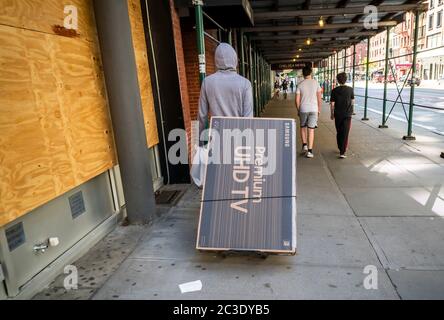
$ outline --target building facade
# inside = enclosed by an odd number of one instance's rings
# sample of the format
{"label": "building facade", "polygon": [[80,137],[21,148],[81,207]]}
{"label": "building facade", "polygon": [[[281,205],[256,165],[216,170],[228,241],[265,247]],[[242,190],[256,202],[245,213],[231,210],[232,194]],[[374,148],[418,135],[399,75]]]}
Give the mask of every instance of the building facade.
{"label": "building facade", "polygon": [[398,79],[404,75],[408,74],[409,70],[411,69],[413,56],[413,44],[414,24],[415,14],[409,12],[404,15],[403,21],[393,28],[391,34],[391,41],[389,53],[390,57],[394,57],[390,61],[392,69]]}
{"label": "building facade", "polygon": [[443,20],[444,0],[429,0],[429,9],[426,14],[425,19],[426,20],[425,27],[425,34],[424,36],[426,45],[418,55],[418,62],[420,65],[420,76],[425,80],[436,80],[441,78],[444,73],[444,56],[443,37],[444,37]]}
{"label": "building facade", "polygon": [[[90,0],[45,0],[21,1],[0,0],[2,11],[0,15],[0,77],[1,81],[0,112],[2,116],[0,146],[0,299],[17,297],[28,298],[89,249],[126,217],[129,222],[148,223],[157,218],[155,195],[166,184],[190,183],[190,140],[193,120],[197,120],[200,89],[199,71],[211,74],[216,71],[214,57],[215,49],[220,42],[231,42],[243,64],[239,71],[252,82],[256,115],[260,112],[271,95],[271,67],[239,28],[251,25],[251,8],[248,2],[233,7],[216,1],[205,7],[206,13],[223,25],[223,30],[208,18],[204,22],[204,37],[205,59],[198,55],[194,8],[188,1],[129,0],[124,1]],[[178,141],[170,136],[178,129],[182,129],[180,138],[186,141],[180,163],[170,162],[169,151]],[[237,25],[230,25],[223,10],[238,13]],[[78,24],[68,26],[65,21],[74,21],[78,13]]]}
{"label": "building facade", "polygon": [[385,63],[384,61],[385,57],[386,39],[387,32],[385,31],[380,33],[370,38],[370,59],[369,57],[370,65],[370,72],[376,72],[383,71]]}

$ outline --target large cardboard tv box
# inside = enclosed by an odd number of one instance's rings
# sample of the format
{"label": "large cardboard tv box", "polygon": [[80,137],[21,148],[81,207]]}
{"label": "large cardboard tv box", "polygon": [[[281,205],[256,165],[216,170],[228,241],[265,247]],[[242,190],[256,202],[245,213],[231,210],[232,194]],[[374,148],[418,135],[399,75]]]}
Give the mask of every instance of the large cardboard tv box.
{"label": "large cardboard tv box", "polygon": [[294,119],[249,118],[213,117],[211,120],[208,162],[205,176],[196,246],[198,250],[225,251],[250,251],[268,253],[296,254],[296,125]]}

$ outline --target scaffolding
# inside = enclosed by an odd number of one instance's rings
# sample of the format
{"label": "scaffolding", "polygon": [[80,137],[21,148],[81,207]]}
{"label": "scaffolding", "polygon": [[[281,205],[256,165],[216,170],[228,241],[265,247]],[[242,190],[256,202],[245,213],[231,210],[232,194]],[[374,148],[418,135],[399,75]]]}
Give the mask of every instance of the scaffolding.
{"label": "scaffolding", "polygon": [[[356,43],[352,47],[352,64],[348,67],[344,61],[343,73],[349,67],[352,71],[352,87],[355,88],[356,72],[356,67],[365,67],[365,80],[364,95],[354,95],[363,99],[363,116],[362,121],[369,121],[368,113],[369,99],[382,101],[382,116],[379,128],[383,129],[388,127],[387,123],[394,109],[397,105],[401,105],[406,119],[407,125],[406,135],[402,137],[405,140],[415,140],[413,132],[414,107],[433,109],[439,109],[432,106],[421,105],[414,102],[415,90],[417,57],[418,51],[418,35],[420,10],[415,10],[415,18],[412,53],[394,56],[390,55],[391,49],[390,36],[391,26],[386,26],[385,59],[373,60],[370,59],[371,44],[370,36],[365,40],[366,44],[366,57],[365,62],[356,65]],[[338,73],[338,53],[336,52],[321,61],[320,65],[323,70],[322,86],[324,89],[324,100],[328,101],[335,83],[335,78]],[[369,95],[370,65],[380,62],[384,62],[384,76],[383,80],[384,86],[382,98]],[[399,86],[397,76],[393,63],[396,59],[408,57],[412,56],[412,63],[407,72],[407,75]],[[395,99],[388,99],[387,94],[388,85],[391,76],[394,81],[397,95]],[[408,82],[410,86],[409,102],[403,100],[402,94]],[[386,109],[391,102],[389,110]],[[344,60],[349,56],[343,56]]]}
{"label": "scaffolding", "polygon": [[[416,62],[418,53],[419,15],[427,9],[426,5],[419,1],[408,1],[399,5],[378,5],[378,12],[383,14],[384,19],[378,18],[378,26],[375,31],[362,27],[362,9],[366,4],[360,3],[361,7],[346,7],[342,1],[338,1],[335,8],[311,8],[309,4],[298,10],[273,10],[261,7],[259,11],[254,13],[256,26],[233,30],[226,29],[202,10],[204,4],[202,0],[194,0],[198,49],[200,78],[202,82],[205,76],[205,52],[204,37],[209,37],[213,40],[218,41],[204,30],[202,21],[205,17],[218,27],[218,34],[223,33],[236,50],[239,58],[239,73],[250,80],[253,88],[254,108],[254,116],[260,116],[271,97],[273,84],[271,66],[275,63],[288,63],[293,60],[297,51],[298,62],[313,62],[317,68],[316,76],[322,87],[324,101],[329,102],[331,93],[337,84],[336,75],[340,72],[346,72],[355,90],[357,77],[365,81],[364,94],[354,95],[363,101],[363,114],[362,121],[369,121],[369,101],[382,101],[382,109],[380,129],[388,128],[388,123],[396,107],[401,106],[407,123],[406,133],[402,138],[406,140],[414,140],[413,123],[415,108],[439,109],[438,108],[415,103]],[[412,52],[395,56],[391,54],[390,31],[401,21],[406,12],[414,12],[414,30]],[[371,64],[384,63],[383,78],[384,89],[382,97],[370,96],[369,91],[369,83],[372,79]],[[370,59],[371,45],[370,39],[377,34],[386,30],[384,59],[374,60]],[[411,56],[412,63],[402,83],[398,84],[394,60]],[[363,41],[367,44],[365,62],[356,60],[356,45]],[[395,79],[396,98],[390,99],[387,93],[390,78]],[[346,14],[353,18],[347,23],[333,21],[333,17]],[[405,101],[403,94],[406,84],[410,85],[409,101]],[[317,25],[318,16],[329,17],[323,27]],[[291,18],[297,20],[297,24],[291,25],[286,21]],[[348,32],[347,28],[354,28],[353,32]],[[305,45],[306,39],[313,43]],[[251,2],[255,10],[255,1]],[[283,20],[284,24],[276,23]]]}

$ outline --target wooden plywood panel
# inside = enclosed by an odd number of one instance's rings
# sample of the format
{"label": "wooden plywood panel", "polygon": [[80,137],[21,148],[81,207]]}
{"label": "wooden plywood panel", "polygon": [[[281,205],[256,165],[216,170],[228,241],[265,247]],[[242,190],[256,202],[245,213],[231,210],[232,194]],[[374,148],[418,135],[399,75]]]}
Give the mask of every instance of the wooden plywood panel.
{"label": "wooden plywood panel", "polygon": [[69,38],[6,26],[0,26],[0,137],[0,225],[3,225],[92,178],[114,166],[116,162],[111,124],[105,95],[104,82],[99,60],[97,44],[77,38]]}
{"label": "wooden plywood panel", "polygon": [[138,79],[142,104],[148,147],[151,147],[159,143],[158,133],[151,82],[150,72],[148,63],[147,50],[144,29],[140,1],[136,0],[128,0],[128,5],[132,34],[133,43],[137,68]]}
{"label": "wooden plywood panel", "polygon": [[54,33],[54,26],[63,26],[65,17],[64,9],[66,5],[74,5],[78,10],[78,28],[77,32],[80,37],[85,38],[91,41],[96,41],[97,35],[94,18],[94,12],[92,8],[92,0],[0,0],[0,24],[10,26],[47,33]]}

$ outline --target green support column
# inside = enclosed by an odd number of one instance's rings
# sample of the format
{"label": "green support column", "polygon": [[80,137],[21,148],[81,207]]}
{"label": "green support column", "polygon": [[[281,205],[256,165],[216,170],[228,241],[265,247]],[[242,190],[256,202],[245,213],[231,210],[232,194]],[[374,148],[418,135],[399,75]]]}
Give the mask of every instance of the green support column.
{"label": "green support column", "polygon": [[[256,59],[256,64],[257,68],[256,72],[257,82],[257,89],[258,103],[260,112],[262,112],[262,107],[261,88],[261,57],[259,52],[257,51],[256,54],[257,54]],[[257,50],[257,48],[255,49]]]}
{"label": "green support column", "polygon": [[258,97],[260,110],[262,113],[263,108],[263,104],[261,88],[262,84],[261,67],[261,62],[262,58],[260,53],[258,51],[257,56],[257,85]]}
{"label": "green support column", "polygon": [[347,51],[348,50],[344,49],[343,64],[343,72],[347,71],[346,70],[346,61]]}
{"label": "green support column", "polygon": [[389,39],[390,35],[390,27],[387,27],[386,32],[386,40],[385,61],[384,82],[384,87],[383,100],[383,104],[382,121],[380,126],[379,124],[379,128],[389,128],[386,124],[386,112],[387,92],[388,77],[389,59],[389,47],[390,43]]}
{"label": "green support column", "polygon": [[201,0],[193,0],[193,4],[195,8],[196,29],[197,41],[198,58],[199,64],[199,78],[201,84],[205,78],[206,74],[205,48],[204,36],[203,15],[202,11],[203,1]]}
{"label": "green support column", "polygon": [[334,78],[335,80],[336,76],[339,72],[339,52],[337,52],[336,55],[336,62],[335,71]]}
{"label": "green support column", "polygon": [[326,98],[326,71],[327,67],[326,66],[327,64],[325,58],[323,61],[323,67],[324,65],[323,70],[323,99],[325,102]]}
{"label": "green support column", "polygon": [[354,43],[353,47],[353,51],[352,64],[352,84],[353,90],[355,87],[355,73],[356,57],[356,46]]}
{"label": "green support column", "polygon": [[247,59],[245,67],[246,67],[244,77],[248,78],[252,83],[251,60],[252,62],[251,44],[252,43],[248,42],[246,44],[246,52],[244,53],[245,57],[245,59]]}
{"label": "green support column", "polygon": [[263,110],[265,106],[264,87],[264,61],[262,55],[261,58],[261,65],[260,63],[261,69],[261,92],[262,110]]}
{"label": "green support column", "polygon": [[334,86],[334,75],[336,71],[336,57],[334,53],[332,56],[331,67],[332,65],[331,72],[331,85],[330,90],[331,88],[330,93],[333,90]]}
{"label": "green support column", "polygon": [[334,65],[334,55],[331,55],[330,64],[330,68],[329,85],[329,100],[330,102],[330,98],[333,87],[333,75],[334,69],[333,71]]}
{"label": "green support column", "polygon": [[239,38],[240,42],[240,51],[241,55],[240,68],[240,74],[245,77],[245,58],[244,41],[244,33],[241,29]]}
{"label": "green support column", "polygon": [[414,80],[416,76],[416,68],[417,54],[418,40],[419,20],[420,12],[416,10],[415,14],[415,18],[414,41],[413,48],[412,69],[412,73],[411,78],[412,84],[410,90],[409,114],[407,135],[402,138],[405,140],[413,140],[417,139],[412,135],[413,112],[414,104],[415,82]]}
{"label": "green support column", "polygon": [[[325,81],[328,81],[328,67],[329,59],[328,57],[325,59],[326,63],[326,67],[324,73],[325,71]],[[328,86],[328,82],[326,82],[325,85],[325,89],[324,100],[327,101]]]}
{"label": "green support column", "polygon": [[231,45],[233,45],[232,33],[232,29],[230,28],[228,31],[228,43]]}
{"label": "green support column", "polygon": [[334,70],[334,54],[330,56],[330,65],[329,80],[329,97],[333,88],[333,84],[332,77]]}
{"label": "green support column", "polygon": [[260,56],[259,64],[260,70],[259,68],[260,79],[260,83],[259,88],[260,92],[261,104],[261,111],[263,111],[265,103],[264,104],[263,87],[263,58],[261,54]]}
{"label": "green support column", "polygon": [[367,49],[366,68],[365,91],[364,110],[364,117],[361,119],[364,121],[368,121],[367,113],[368,97],[368,82],[369,74],[370,46],[370,37],[368,37],[367,40]]}
{"label": "green support column", "polygon": [[330,57],[331,56],[327,57],[327,61],[326,78],[327,82],[326,87],[326,93],[325,98],[327,102],[329,97],[330,79]]}
{"label": "green support column", "polygon": [[263,106],[263,110],[265,109],[266,101],[266,97],[265,80],[265,62],[264,57],[262,57],[261,66],[261,82],[262,84],[261,89],[261,93]]}
{"label": "green support column", "polygon": [[251,58],[250,63],[251,77],[251,81],[253,89],[253,95],[254,107],[256,115],[258,116],[260,111],[258,107],[257,95],[256,84],[257,86],[256,69],[256,53],[254,49],[250,46]]}

